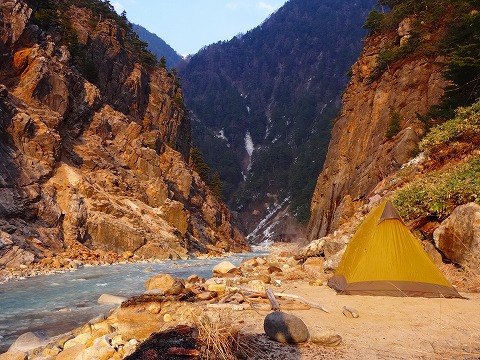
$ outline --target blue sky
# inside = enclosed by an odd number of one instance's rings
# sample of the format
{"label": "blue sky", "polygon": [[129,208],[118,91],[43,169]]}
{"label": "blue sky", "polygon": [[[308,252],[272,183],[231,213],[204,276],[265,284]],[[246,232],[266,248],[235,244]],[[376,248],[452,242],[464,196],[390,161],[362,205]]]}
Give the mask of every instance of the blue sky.
{"label": "blue sky", "polygon": [[203,47],[221,40],[228,40],[239,33],[243,33],[257,26],[273,12],[282,6],[288,0],[146,0],[109,0],[119,14],[125,10],[130,21],[141,25],[151,32],[155,33],[182,55],[193,54]]}

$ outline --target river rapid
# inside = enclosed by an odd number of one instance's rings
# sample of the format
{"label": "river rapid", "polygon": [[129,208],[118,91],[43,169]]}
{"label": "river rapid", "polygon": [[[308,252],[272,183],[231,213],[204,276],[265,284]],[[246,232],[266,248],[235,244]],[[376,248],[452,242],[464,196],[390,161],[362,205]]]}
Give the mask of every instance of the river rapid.
{"label": "river rapid", "polygon": [[152,263],[134,263],[97,266],[86,266],[73,272],[59,273],[9,281],[0,285],[0,353],[7,351],[9,347],[18,336],[29,331],[34,332],[44,337],[52,337],[69,331],[84,324],[93,318],[106,313],[115,306],[109,305],[100,305],[96,302],[100,296],[105,293],[118,296],[129,297],[142,294],[145,290],[145,281],[157,274],[167,273],[175,277],[185,278],[193,274],[206,278],[212,277],[212,268],[222,261],[227,260],[238,266],[243,259],[266,254],[263,250],[247,254],[238,254],[225,258],[198,259],[167,261]]}

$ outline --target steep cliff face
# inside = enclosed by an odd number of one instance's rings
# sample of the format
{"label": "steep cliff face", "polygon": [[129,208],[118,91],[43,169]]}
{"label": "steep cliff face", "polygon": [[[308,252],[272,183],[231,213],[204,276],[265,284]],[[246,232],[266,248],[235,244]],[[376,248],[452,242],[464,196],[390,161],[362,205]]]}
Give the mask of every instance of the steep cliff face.
{"label": "steep cliff face", "polygon": [[[431,106],[438,103],[446,84],[442,76],[445,59],[430,52],[417,53],[392,63],[380,76],[376,76],[379,54],[388,49],[400,48],[410,37],[412,18],[401,22],[396,32],[384,33],[370,36],[366,39],[361,56],[352,68],[352,78],[343,97],[343,105],[340,115],[334,125],[324,167],[318,179],[311,206],[311,217],[309,225],[308,237],[310,241],[323,236],[338,228],[370,194],[381,180],[399,168],[414,155],[420,137],[424,131],[424,125],[416,114],[425,114]],[[386,134],[394,122],[399,127],[390,138]],[[438,38],[443,30],[439,25],[429,36]]]}
{"label": "steep cliff face", "polygon": [[182,101],[182,93],[174,77],[163,69],[142,67],[125,45],[125,32],[111,19],[97,19],[88,7],[69,6],[65,14],[76,36],[76,55],[88,60],[85,72],[76,62],[55,25],[43,30],[32,22],[33,10],[25,1],[13,0],[0,3],[0,49],[2,56],[0,106],[0,267],[27,264],[81,243],[93,249],[133,252],[146,258],[178,258],[208,252],[241,251],[248,248],[245,239],[232,224],[229,212],[211,193],[199,177],[187,164],[190,150],[190,125]]}

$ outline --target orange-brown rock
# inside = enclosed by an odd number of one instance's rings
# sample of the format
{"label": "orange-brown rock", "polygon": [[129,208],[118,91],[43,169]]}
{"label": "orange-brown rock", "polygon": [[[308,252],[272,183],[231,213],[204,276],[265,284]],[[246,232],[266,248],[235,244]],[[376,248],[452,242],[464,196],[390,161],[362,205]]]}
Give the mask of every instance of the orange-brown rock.
{"label": "orange-brown rock", "polygon": [[112,19],[95,17],[88,8],[70,5],[65,13],[78,38],[78,51],[88,55],[91,67],[88,72],[76,52],[74,57],[63,43],[62,34],[53,26],[44,31],[32,23],[33,10],[22,0],[0,2],[0,51],[2,57],[0,111],[0,258],[3,265],[32,262],[65,251],[73,258],[85,261],[118,261],[120,256],[111,254],[128,252],[139,258],[184,258],[202,253],[247,250],[248,245],[243,236],[234,226],[228,210],[210,191],[203,181],[188,165],[191,139],[189,118],[182,103],[182,92],[174,76],[162,68],[148,68],[140,64],[125,44],[125,32]]}
{"label": "orange-brown rock", "polygon": [[[340,114],[334,125],[326,159],[323,169],[318,179],[311,205],[311,217],[308,230],[308,241],[320,238],[336,229],[347,220],[369,195],[380,181],[397,170],[412,157],[424,128],[416,114],[425,114],[431,105],[437,104],[447,82],[442,77],[442,67],[446,60],[441,57],[424,55],[411,57],[395,63],[376,79],[370,77],[374,71],[376,60],[380,52],[389,46],[394,46],[398,37],[405,36],[406,23],[402,23],[400,35],[396,33],[375,35],[367,38],[361,56],[352,68],[352,78],[343,97],[343,106]],[[393,115],[399,117],[400,131],[390,139],[385,136]]]}

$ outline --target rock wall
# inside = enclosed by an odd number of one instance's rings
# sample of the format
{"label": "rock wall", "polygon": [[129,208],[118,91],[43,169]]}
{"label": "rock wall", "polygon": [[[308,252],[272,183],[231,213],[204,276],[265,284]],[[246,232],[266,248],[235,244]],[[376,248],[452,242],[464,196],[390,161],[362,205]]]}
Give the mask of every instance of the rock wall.
{"label": "rock wall", "polygon": [[[420,136],[424,131],[423,125],[416,114],[425,114],[431,105],[437,104],[446,84],[441,74],[445,59],[439,56],[415,55],[392,64],[378,79],[372,81],[370,76],[374,71],[378,54],[386,48],[402,44],[408,33],[405,28],[408,24],[402,22],[397,33],[375,35],[367,37],[361,56],[352,67],[352,77],[343,97],[343,106],[340,114],[334,125],[326,159],[323,169],[318,179],[311,206],[311,217],[308,230],[308,241],[323,237],[338,228],[363,202],[381,180],[399,168],[414,154]],[[387,138],[386,133],[392,118],[399,115],[400,130],[394,137]]]}
{"label": "rock wall", "polygon": [[125,35],[112,19],[100,20],[93,30],[89,9],[70,6],[67,14],[77,33],[80,51],[91,58],[95,73],[89,82],[75,64],[57,29],[42,30],[31,22],[32,11],[22,0],[13,0],[0,3],[0,49],[2,57],[0,74],[0,136],[0,267],[24,265],[68,249],[80,243],[91,248],[118,252],[129,251],[146,258],[183,258],[203,253],[218,253],[247,250],[249,245],[232,223],[230,214],[224,205],[215,198],[200,178],[188,165],[191,137],[189,119],[181,102],[182,93],[173,76],[161,68],[145,69],[124,45]]}

